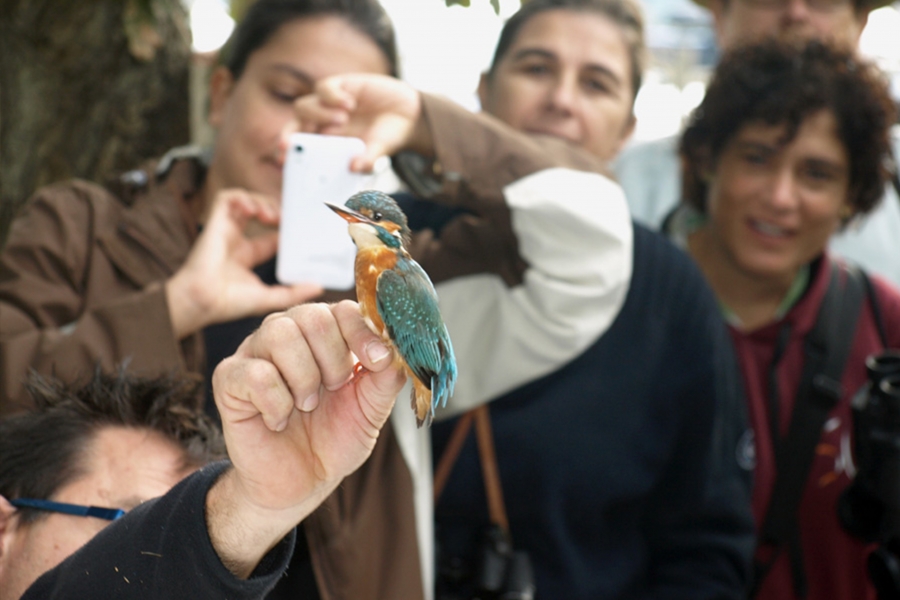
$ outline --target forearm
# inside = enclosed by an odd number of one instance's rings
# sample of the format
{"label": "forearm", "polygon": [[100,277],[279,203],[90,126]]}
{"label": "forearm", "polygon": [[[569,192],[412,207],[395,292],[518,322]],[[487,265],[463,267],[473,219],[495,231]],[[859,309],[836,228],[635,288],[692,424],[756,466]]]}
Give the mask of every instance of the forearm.
{"label": "forearm", "polygon": [[502,191],[506,186],[527,176],[546,169],[560,167],[609,175],[605,165],[594,157],[566,141],[548,136],[539,136],[523,133],[484,113],[474,113],[443,98],[422,94],[422,115],[416,130],[424,126],[430,134],[428,146],[435,161],[435,175],[444,186],[432,199],[443,204],[466,207],[476,212],[483,211],[486,203],[503,204]]}
{"label": "forearm", "polygon": [[[34,197],[14,223],[0,258],[0,377],[3,401],[27,402],[22,385],[29,368],[69,379],[83,376],[99,364],[107,370],[127,359],[134,371],[165,372],[184,369],[186,361],[196,368],[195,356],[185,357],[190,345],[179,344],[173,333],[162,282],[168,267],[145,248],[140,248],[133,237],[121,235],[119,203],[103,190],[82,182],[74,182],[46,188]],[[173,241],[166,256],[178,254]]]}
{"label": "forearm", "polygon": [[[438,418],[449,417],[554,371],[584,352],[614,321],[624,303],[631,279],[633,231],[620,189],[600,175],[562,170],[542,172],[506,189],[513,217],[513,226],[522,259],[529,265],[520,284],[509,288],[499,277],[484,275],[461,277],[436,285],[441,307],[457,356],[459,375],[449,410],[438,412]],[[569,189],[558,188],[559,177],[575,184]]]}
{"label": "forearm", "polygon": [[517,132],[489,117],[472,114],[452,104],[426,95],[422,97],[426,120],[431,126],[436,153],[445,181],[434,200],[469,211],[450,220],[438,235],[421,231],[412,246],[413,257],[421,263],[437,285],[441,308],[455,347],[460,372],[451,408],[438,416],[451,415],[555,370],[585,350],[612,322],[624,301],[631,275],[632,255],[632,227],[622,190],[601,172],[595,161],[560,140],[540,139]]}
{"label": "forearm", "polygon": [[[19,294],[14,297],[3,294],[0,303],[0,379],[3,383],[3,398],[18,402],[27,402],[22,384],[30,369],[43,373],[51,373],[64,378],[76,378],[88,373],[98,364],[107,369],[112,369],[127,360],[130,368],[140,371],[159,373],[185,370],[187,366],[182,347],[176,340],[169,324],[169,318],[161,286],[152,286],[146,290],[134,292],[114,299],[101,306],[90,307],[81,315],[72,314],[73,320],[61,324],[45,320],[60,314],[42,316],[40,323],[33,320],[40,307],[33,307],[30,315],[19,307],[28,305],[29,297]],[[11,407],[0,405],[0,414]]]}

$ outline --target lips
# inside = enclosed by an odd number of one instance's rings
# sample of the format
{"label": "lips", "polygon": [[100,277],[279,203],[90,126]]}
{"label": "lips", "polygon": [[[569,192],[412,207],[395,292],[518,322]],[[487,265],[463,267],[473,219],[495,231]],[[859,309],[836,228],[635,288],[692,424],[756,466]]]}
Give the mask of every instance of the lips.
{"label": "lips", "polygon": [[565,131],[559,128],[547,127],[529,127],[525,130],[530,134],[544,135],[562,139],[577,145],[580,144],[581,140],[579,135]]}
{"label": "lips", "polygon": [[748,220],[750,228],[766,237],[777,239],[786,239],[792,235],[792,231],[787,228],[781,227],[770,222],[751,218]]}

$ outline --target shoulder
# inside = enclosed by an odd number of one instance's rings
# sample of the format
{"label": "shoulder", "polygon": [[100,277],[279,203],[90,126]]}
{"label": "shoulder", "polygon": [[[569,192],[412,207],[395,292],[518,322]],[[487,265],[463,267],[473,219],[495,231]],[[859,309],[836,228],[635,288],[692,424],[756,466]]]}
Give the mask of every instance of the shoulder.
{"label": "shoulder", "polygon": [[[664,305],[679,299],[690,305],[690,299],[700,293],[701,299],[707,305],[712,299],[712,293],[696,263],[690,256],[662,234],[634,221],[634,263],[633,286],[641,286],[653,291],[653,300]],[[664,294],[672,294],[671,298]],[[663,293],[662,297],[656,296]]]}

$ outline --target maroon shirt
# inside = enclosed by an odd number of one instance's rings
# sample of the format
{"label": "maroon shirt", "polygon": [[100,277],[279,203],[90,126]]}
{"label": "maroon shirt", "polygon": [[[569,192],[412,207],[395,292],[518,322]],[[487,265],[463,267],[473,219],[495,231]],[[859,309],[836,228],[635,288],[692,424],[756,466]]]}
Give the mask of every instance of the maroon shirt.
{"label": "maroon shirt", "polygon": [[[853,346],[847,360],[842,381],[844,396],[830,414],[817,447],[799,510],[801,542],[810,600],[874,600],[875,593],[866,575],[866,558],[872,548],[846,533],[838,520],[836,505],[841,493],[850,483],[856,471],[853,449],[851,398],[866,381],[865,358],[883,349],[869,301],[863,301]],[[812,328],[828,285],[828,256],[814,267],[809,288],[793,308],[781,319],[751,332],[729,328],[739,357],[746,386],[750,420],[755,436],[756,469],[753,496],[753,511],[759,529],[769,504],[776,476],[768,382],[777,338],[786,324],[790,329],[790,336],[777,369],[780,435],[784,436],[788,429],[804,361],[803,340]],[[889,347],[900,348],[900,292],[882,280],[872,277]],[[776,561],[760,589],[759,598],[774,599],[795,599],[789,556],[785,548]]]}

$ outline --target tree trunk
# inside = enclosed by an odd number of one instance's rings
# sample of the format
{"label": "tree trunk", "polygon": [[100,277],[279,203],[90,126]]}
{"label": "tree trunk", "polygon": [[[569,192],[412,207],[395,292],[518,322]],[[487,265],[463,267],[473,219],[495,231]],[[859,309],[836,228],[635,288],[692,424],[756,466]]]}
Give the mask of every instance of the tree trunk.
{"label": "tree trunk", "polygon": [[101,183],[116,172],[133,168],[143,161],[189,140],[188,82],[190,47],[186,13],[179,0],[0,0],[0,245],[4,242],[11,218],[37,187],[75,176]]}

